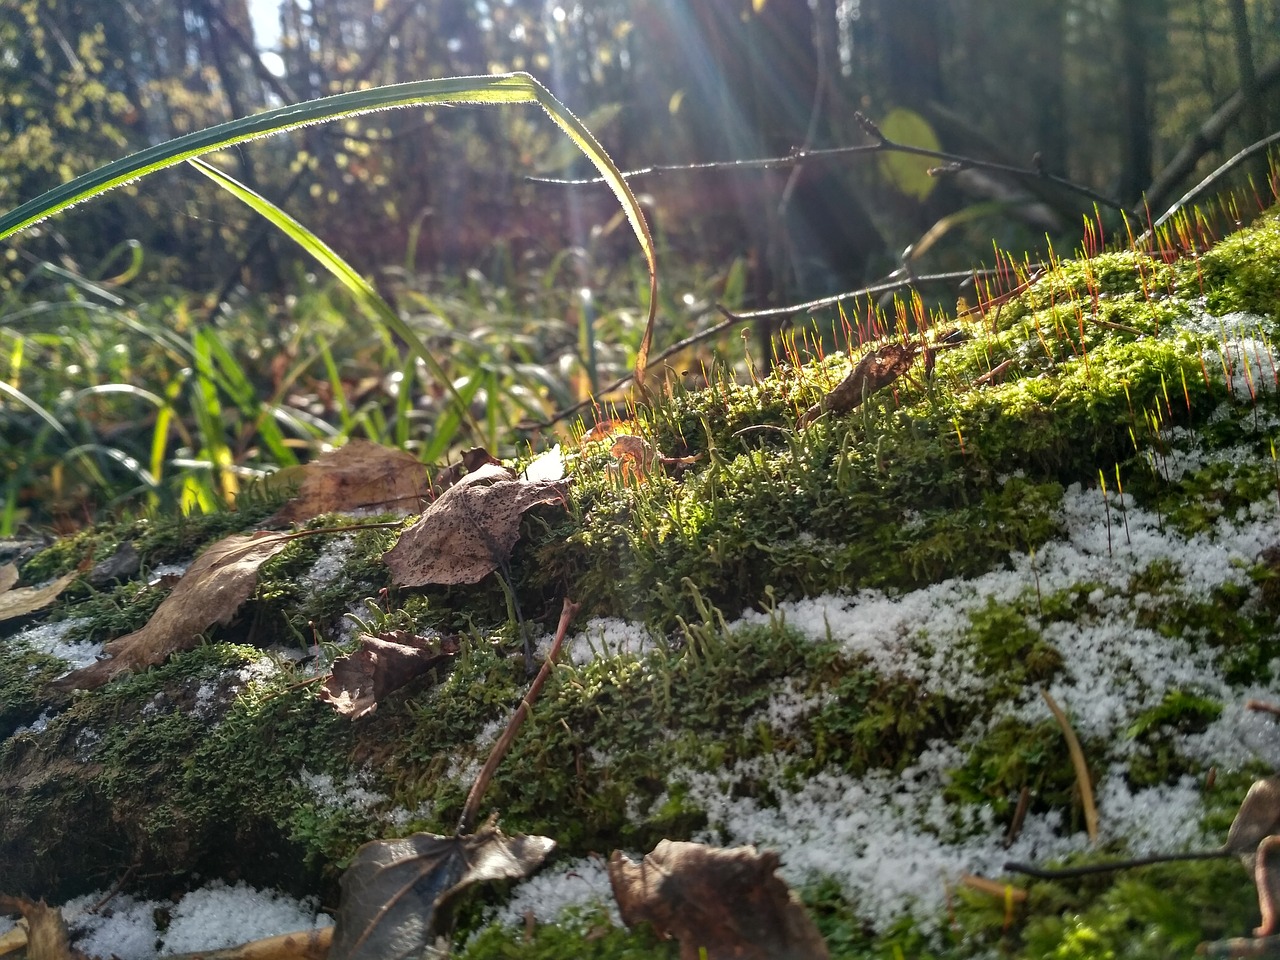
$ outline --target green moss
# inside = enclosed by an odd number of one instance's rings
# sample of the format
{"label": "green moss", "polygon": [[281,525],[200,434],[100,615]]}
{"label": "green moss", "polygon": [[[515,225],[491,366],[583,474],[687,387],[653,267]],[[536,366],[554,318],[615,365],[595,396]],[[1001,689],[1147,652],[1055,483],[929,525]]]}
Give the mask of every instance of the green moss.
{"label": "green moss", "polygon": [[1216,313],[1243,311],[1280,319],[1280,219],[1273,214],[1259,219],[1251,229],[1240,231],[1225,238],[1208,251],[1183,261],[1177,267],[1179,289],[1192,296],[1203,295],[1207,308]]}
{"label": "green moss", "polygon": [[[647,621],[661,639],[650,656],[615,655],[557,669],[484,799],[508,831],[549,834],[569,856],[687,837],[708,826],[695,786],[712,773],[764,809],[787,803],[786,790],[820,774],[905,770],[932,741],[960,743],[966,755],[952,775],[946,800],[986,807],[1008,824],[1025,789],[1033,811],[1055,810],[1080,823],[1077,779],[1056,723],[1005,717],[1002,706],[1070,670],[1045,628],[1085,621],[1130,602],[1136,627],[1216,655],[1231,683],[1266,684],[1280,655],[1272,564],[1260,556],[1238,583],[1190,597],[1174,564],[1151,564],[1122,585],[1083,582],[988,603],[973,612],[958,654],[983,674],[985,689],[953,694],[876,671],[832,642],[809,642],[774,620],[728,631],[725,620],[793,598],[877,588],[889,594],[997,569],[1061,534],[1063,489],[1104,479],[1175,532],[1195,536],[1280,492],[1270,444],[1280,400],[1265,392],[1248,404],[1229,395],[1212,360],[1217,338],[1178,326],[1203,294],[1210,310],[1253,309],[1275,318],[1275,221],[1182,264],[1124,252],[1062,265],[983,320],[963,323],[972,338],[843,414],[797,429],[796,419],[847,373],[851,360],[838,354],[751,384],[731,384],[721,371],[702,392],[679,389],[638,411],[631,429],[667,455],[697,458],[641,477],[620,475],[604,441],[573,451],[569,506],[530,510],[508,568],[520,612],[534,634],[550,629],[566,594],[592,614]],[[331,535],[301,538],[261,569],[258,590],[233,624],[210,630],[206,645],[73,701],[44,734],[9,737],[0,747],[0,820],[13,825],[0,846],[0,862],[17,883],[48,894],[101,886],[135,858],[160,878],[198,871],[332,893],[334,878],[359,843],[400,827],[450,831],[488,745],[528,687],[517,629],[498,579],[452,588],[395,589],[381,557],[397,530],[356,531],[338,577],[320,585],[309,574]],[[1025,914],[1007,915],[1003,901],[958,895],[941,933],[925,937],[916,918],[871,931],[833,880],[806,888],[805,899],[839,956],[1142,956],[1185,951],[1194,938],[1247,928],[1250,896],[1211,917],[1214,897],[1237,897],[1243,872],[1211,863],[1066,884],[1033,884]],[[270,644],[299,647],[335,636],[343,614],[366,600],[371,629],[446,630],[462,638],[454,662],[382,701],[376,714],[352,724],[315,698],[315,682],[287,667],[247,683],[231,679]],[[259,524],[276,505],[247,502],[240,512],[106,526],[54,545],[23,568],[27,582],[47,578],[131,541],[149,565],[188,558],[212,540]],[[1146,706],[1123,744],[1129,785],[1164,784],[1202,770],[1173,746],[1174,735],[1203,729],[1224,706],[1189,684]],[[464,956],[652,955],[675,948],[587,917],[575,925],[480,933]],[[50,615],[88,618],[69,638],[107,640],[140,627],[166,594],[134,582],[97,592],[77,583]],[[0,725],[27,723],[43,709],[39,685],[60,669],[54,660],[8,644],[0,663]],[[304,771],[385,796],[361,807],[331,803],[305,784]],[[1217,828],[1248,783],[1227,775],[1206,803]],[[794,724],[769,719],[778,692],[801,705]],[[1126,508],[1112,500],[1113,540],[1122,543]],[[61,839],[67,822],[87,824],[78,849]],[[1117,757],[1115,744],[1086,742],[1089,758]],[[780,784],[750,773],[764,762],[785,772]],[[1190,448],[1206,458],[1196,470],[1178,458]],[[226,691],[206,713],[201,689]],[[1007,360],[1003,380],[978,380]]]}
{"label": "green moss", "polygon": [[603,911],[586,911],[574,914],[555,924],[537,924],[527,930],[493,925],[482,931],[453,954],[461,960],[562,960],[568,956],[585,960],[660,960],[680,956],[676,942],[660,940],[645,923],[632,930],[614,925]]}
{"label": "green moss", "polygon": [[1229,860],[1186,863],[1148,868],[1119,877],[1109,886],[1088,891],[1064,910],[1038,911],[1026,926],[1021,956],[1034,960],[1164,960],[1170,957],[1193,955],[1201,941],[1239,935],[1256,924],[1256,897],[1246,874],[1237,863]]}

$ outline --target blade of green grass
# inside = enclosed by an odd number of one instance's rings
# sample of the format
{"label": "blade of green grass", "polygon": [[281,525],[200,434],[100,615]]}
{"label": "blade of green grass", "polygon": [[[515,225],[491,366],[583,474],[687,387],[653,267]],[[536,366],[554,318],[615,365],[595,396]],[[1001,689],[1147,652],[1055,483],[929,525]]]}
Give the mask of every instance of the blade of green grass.
{"label": "blade of green grass", "polygon": [[490,104],[537,103],[596,167],[619,200],[646,257],[650,279],[648,320],[637,356],[634,380],[642,391],[657,309],[657,276],[654,243],[640,205],[619,169],[586,126],[532,76],[524,73],[424,80],[344,93],[279,108],[210,127],[146,149],[96,169],[30,200],[0,217],[0,241],[41,220],[120,185],[209,152],[243,142],[307,125],[386,109],[449,103]]}
{"label": "blade of green grass", "polygon": [[446,372],[409,324],[392,309],[367,280],[318,237],[299,222],[278,207],[223,172],[199,159],[192,159],[191,163],[202,173],[264,217],[319,261],[355,298],[357,303],[373,320],[400,337],[415,356],[421,358],[437,381],[448,390],[458,405],[463,418],[478,437],[481,432],[479,426],[474,423]]}

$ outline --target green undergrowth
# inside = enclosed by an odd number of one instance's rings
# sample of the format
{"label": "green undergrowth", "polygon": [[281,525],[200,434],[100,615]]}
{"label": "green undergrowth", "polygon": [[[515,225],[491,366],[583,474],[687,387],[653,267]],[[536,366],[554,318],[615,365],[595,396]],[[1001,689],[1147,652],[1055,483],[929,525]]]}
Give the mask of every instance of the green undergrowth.
{"label": "green undergrowth", "polygon": [[[716,829],[691,784],[719,776],[732,796],[772,808],[817,776],[899,775],[938,741],[963,748],[942,800],[989,811],[997,827],[1013,829],[1019,798],[1071,829],[1084,823],[1078,778],[1048,711],[1031,719],[1000,709],[1070,670],[1053,632],[1124,606],[1151,637],[1212,651],[1227,682],[1272,685],[1279,656],[1277,566],[1260,557],[1242,562],[1250,582],[1194,593],[1168,564],[1152,563],[1121,584],[1026,589],[976,606],[951,654],[982,677],[981,690],[938,690],[828,639],[804,637],[784,621],[787,600],[873,588],[892,595],[1034,558],[1064,531],[1063,492],[1076,483],[1105,497],[1116,547],[1129,537],[1127,509],[1156,515],[1160,527],[1192,538],[1280,493],[1273,438],[1280,420],[1273,375],[1264,365],[1252,397],[1228,389],[1222,371],[1245,338],[1269,349],[1280,319],[1280,220],[1266,219],[1208,252],[1174,261],[1126,252],[1060,265],[1017,298],[910,335],[931,345],[954,327],[968,335],[844,415],[827,414],[801,429],[796,420],[849,371],[841,354],[738,385],[719,373],[703,391],[674,387],[619,428],[681,463],[625,470],[605,441],[564,440],[569,505],[530,510],[508,567],[514,605],[495,576],[473,586],[396,589],[381,558],[403,528],[338,531],[354,519],[325,516],[262,568],[256,593],[234,619],[164,665],[54,705],[41,692],[61,665],[14,636],[36,617],[0,628],[0,823],[0,874],[19,890],[56,899],[111,885],[129,865],[167,891],[195,876],[230,876],[335,898],[337,877],[362,841],[414,831],[452,832],[476,771],[528,685],[517,618],[533,640],[550,632],[566,595],[583,604],[579,627],[592,615],[647,624],[653,649],[559,665],[484,798],[506,830],[553,836],[564,858],[647,848]],[[816,877],[799,891],[838,957],[1150,957],[1183,954],[1203,938],[1242,932],[1254,922],[1249,880],[1237,864],[1205,862],[1072,882],[1030,882],[1025,905],[957,888],[947,918],[909,918],[872,930],[834,882]],[[170,588],[150,575],[162,563],[185,563],[216,538],[262,526],[278,504],[261,497],[232,512],[117,522],[57,542],[21,567],[28,585],[102,561],[127,542],[141,555],[139,574],[123,583],[71,587],[47,617],[72,641],[103,642],[141,627]],[[352,723],[318,700],[313,657],[351,652],[358,629],[449,633],[460,647],[450,663],[385,698],[374,715]],[[1206,729],[1228,705],[1189,682],[1150,698],[1119,743],[1082,737],[1094,774],[1117,764],[1132,787],[1172,785],[1205,773],[1178,749],[1177,737]],[[463,907],[466,958],[675,955],[649,931],[625,932],[588,913],[568,925],[480,929],[503,893],[488,890]],[[1227,770],[1206,802],[1212,835],[1221,836],[1250,779]],[[1205,312],[1255,311],[1247,329],[1217,329]],[[770,711],[780,699],[799,705],[785,723]],[[749,625],[728,625],[747,610],[766,614]],[[14,732],[47,713],[45,729]],[[65,823],[85,825],[72,844]]]}

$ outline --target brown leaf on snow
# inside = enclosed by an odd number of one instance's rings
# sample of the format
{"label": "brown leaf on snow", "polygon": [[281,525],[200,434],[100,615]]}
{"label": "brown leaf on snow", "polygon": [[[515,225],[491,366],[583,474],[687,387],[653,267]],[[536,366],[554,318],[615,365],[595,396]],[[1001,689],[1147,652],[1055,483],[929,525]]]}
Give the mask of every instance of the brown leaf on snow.
{"label": "brown leaf on snow", "polygon": [[30,960],[83,960],[84,954],[71,950],[68,929],[59,908],[47,906],[43,901],[37,902],[15,897],[0,895],[0,916],[20,914],[26,922],[26,957]]}
{"label": "brown leaf on snow", "polygon": [[802,960],[825,960],[829,955],[825,942],[797,899],[775,873],[779,858],[772,852],[758,853],[753,846],[725,849],[694,843],[663,840],[638,865],[615,851],[607,869],[622,919],[628,926],[647,920],[661,936],[679,939],[681,960]]}
{"label": "brown leaf on snow", "polygon": [[380,960],[425,955],[438,936],[447,933],[440,909],[456,894],[476,882],[523,878],[537,868],[556,845],[552,839],[536,836],[505,836],[495,826],[487,825],[474,834],[444,837],[420,832],[405,839],[369,842],[360,847],[341,880],[342,892],[329,960]]}
{"label": "brown leaf on snow", "polygon": [[418,636],[402,630],[376,636],[365,634],[361,636],[358,650],[334,660],[331,676],[324,682],[319,694],[321,699],[331,704],[337,712],[354,720],[374,712],[382,700],[389,694],[444,662],[458,651],[457,639],[443,636],[429,637]]}
{"label": "brown leaf on snow", "polygon": [[431,484],[426,466],[408,453],[361,439],[351,439],[342,447],[327,453],[301,468],[299,493],[281,508],[273,518],[276,523],[298,523],[326,513],[359,511],[415,513],[431,495]]}
{"label": "brown leaf on snow", "polygon": [[257,532],[252,534],[230,536],[210,546],[197,558],[143,628],[105,644],[104,651],[111,657],[71,673],[49,685],[54,690],[96,689],[120,673],[139,670],[163,663],[172,653],[197,647],[204,632],[215,625],[227,625],[256,588],[259,566],[282,550],[292,537],[289,533]]}
{"label": "brown leaf on snow", "polygon": [[491,462],[468,474],[438,498],[383,557],[397,586],[448,585],[476,583],[507,560],[519,536],[520,518],[532,506],[563,501],[563,483],[519,480],[509,469]]}
{"label": "brown leaf on snow", "polygon": [[854,409],[873,393],[890,384],[909,369],[918,350],[918,345],[890,343],[869,352],[861,358],[847,377],[835,387],[818,403],[809,408],[798,421],[798,426],[803,426],[813,421],[825,412],[845,413]]}
{"label": "brown leaf on snow", "polygon": [[0,621],[21,617],[39,610],[51,604],[78,574],[73,572],[61,577],[42,587],[31,587],[11,589],[12,585],[17,579],[17,567],[10,564],[0,568],[0,599]]}

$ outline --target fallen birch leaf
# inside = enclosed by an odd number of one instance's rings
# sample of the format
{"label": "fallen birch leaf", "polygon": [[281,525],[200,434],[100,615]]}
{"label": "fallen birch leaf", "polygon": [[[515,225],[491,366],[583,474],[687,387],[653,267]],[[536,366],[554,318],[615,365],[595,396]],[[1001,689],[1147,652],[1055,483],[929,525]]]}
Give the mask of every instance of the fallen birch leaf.
{"label": "fallen birch leaf", "polygon": [[[5,588],[5,592],[0,593],[0,621],[16,618],[30,614],[50,605],[72,581],[77,575],[76,571],[61,577],[42,587],[30,587],[13,589]],[[9,581],[9,587],[17,579],[15,567],[12,577]]]}
{"label": "fallen birch leaf", "polygon": [[536,836],[505,836],[490,822],[474,834],[445,837],[420,832],[405,839],[369,842],[360,847],[341,880],[342,893],[329,960],[387,960],[420,956],[448,931],[440,910],[457,893],[476,882],[523,878],[536,869],[556,846],[552,839]]}
{"label": "fallen birch leaf", "polygon": [[357,511],[415,513],[423,502],[430,499],[432,487],[426,466],[405,451],[382,446],[367,440],[353,439],[338,449],[328,452],[301,468],[298,494],[281,508],[272,519],[278,523],[298,523],[326,513]]}
{"label": "fallen birch leaf", "polygon": [[60,910],[56,907],[49,907],[43,901],[34,902],[21,898],[0,895],[0,915],[20,914],[26,923],[26,960],[79,960],[85,955],[71,949],[68,930]]}
{"label": "fallen birch leaf", "polygon": [[659,935],[680,941],[680,960],[824,960],[830,955],[825,943],[797,898],[776,874],[778,855],[772,852],[759,853],[753,846],[724,849],[694,843],[663,840],[638,865],[615,850],[608,863],[609,880],[623,920],[628,926],[647,920]]}
{"label": "fallen birch leaf", "polygon": [[563,501],[563,483],[518,480],[505,466],[489,463],[466,475],[438,498],[383,557],[397,586],[450,585],[475,583],[506,562],[518,538],[521,515],[535,505]]}
{"label": "fallen birch leaf", "polygon": [[456,639],[442,636],[430,637],[419,636],[403,631],[378,635],[362,634],[358,650],[334,660],[331,674],[320,689],[319,698],[331,704],[338,713],[355,720],[373,712],[387,695],[437,666],[458,652]]}
{"label": "fallen birch leaf", "polygon": [[268,532],[256,532],[252,534],[230,536],[208,547],[192,564],[143,628],[105,644],[103,651],[111,657],[71,673],[48,685],[54,690],[96,689],[120,673],[139,670],[163,663],[173,653],[197,647],[203,633],[211,627],[230,623],[239,608],[255,591],[259,566],[285,548],[294,535]]}
{"label": "fallen birch leaf", "polygon": [[809,408],[798,421],[798,426],[805,426],[827,412],[842,414],[854,409],[873,393],[890,384],[909,369],[918,350],[917,344],[902,344],[890,343],[869,352],[860,359],[848,376],[816,404]]}

